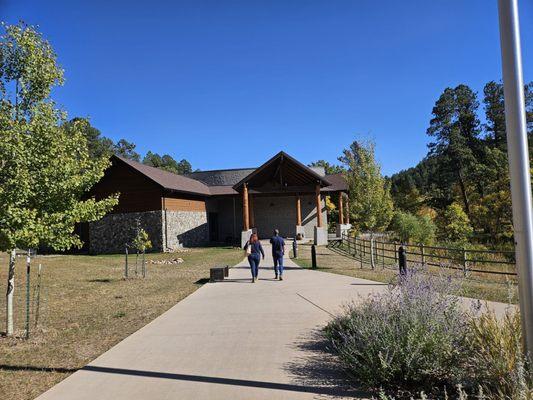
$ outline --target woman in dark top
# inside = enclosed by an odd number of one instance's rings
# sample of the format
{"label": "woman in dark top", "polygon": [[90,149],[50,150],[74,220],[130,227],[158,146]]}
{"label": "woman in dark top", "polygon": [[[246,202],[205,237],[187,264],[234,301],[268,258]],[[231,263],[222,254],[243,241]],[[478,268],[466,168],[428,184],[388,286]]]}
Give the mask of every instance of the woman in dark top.
{"label": "woman in dark top", "polygon": [[254,232],[251,236],[249,241],[245,245],[244,249],[248,254],[248,259],[252,275],[252,283],[255,283],[258,277],[258,270],[260,262],[261,254],[264,260],[265,256],[261,243],[258,239],[258,236]]}

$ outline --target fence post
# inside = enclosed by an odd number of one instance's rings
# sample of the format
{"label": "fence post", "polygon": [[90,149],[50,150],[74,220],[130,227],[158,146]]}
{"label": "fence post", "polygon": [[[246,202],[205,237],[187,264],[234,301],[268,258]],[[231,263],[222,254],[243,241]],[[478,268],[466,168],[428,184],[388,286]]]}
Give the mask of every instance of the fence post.
{"label": "fence post", "polygon": [[374,241],[373,237],[371,237],[370,242],[370,250],[371,264],[371,268],[374,269],[375,269],[374,249]]}
{"label": "fence post", "polygon": [[128,247],[126,244],[125,251],[125,277],[127,280],[128,276]]}
{"label": "fence post", "polygon": [[386,268],[385,267],[385,244],[386,243],[382,242],[382,269]]}
{"label": "fence post", "polygon": [[31,256],[30,249],[28,249],[28,252],[26,260],[26,316],[26,321],[25,325],[26,335],[26,339],[29,339],[30,333],[30,276],[31,260]]}
{"label": "fence post", "polygon": [[312,264],[312,268],[315,269],[317,268],[316,251],[316,246],[313,244],[311,248],[311,254]]}
{"label": "fence post", "polygon": [[466,249],[463,248],[463,274],[465,278],[467,275],[468,262],[467,259],[467,253]]}
{"label": "fence post", "polygon": [[298,239],[294,238],[293,245],[292,244],[293,250],[293,254],[294,258],[297,258],[298,254],[297,244],[297,240]]}
{"label": "fence post", "polygon": [[145,251],[143,248],[142,259],[142,273],[144,279],[146,276],[146,272],[145,255]]}
{"label": "fence post", "polygon": [[425,257],[424,248],[424,244],[422,244],[420,245],[421,255],[421,260],[422,266],[425,266]]}
{"label": "fence post", "polygon": [[35,303],[36,301],[35,314],[35,320],[34,327],[37,328],[38,324],[39,315],[40,309],[40,301],[41,281],[41,271],[42,267],[39,263],[38,270],[37,287],[36,292],[37,290],[36,298]]}
{"label": "fence post", "polygon": [[394,260],[396,266],[398,262],[398,256],[397,251],[396,244],[395,242],[393,243],[394,247]]}

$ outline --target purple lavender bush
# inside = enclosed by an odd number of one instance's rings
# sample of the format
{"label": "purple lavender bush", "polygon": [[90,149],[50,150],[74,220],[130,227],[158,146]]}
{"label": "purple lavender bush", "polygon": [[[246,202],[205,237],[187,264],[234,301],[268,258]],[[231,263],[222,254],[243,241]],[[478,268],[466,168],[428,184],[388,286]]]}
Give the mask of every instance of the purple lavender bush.
{"label": "purple lavender bush", "polygon": [[390,288],[384,293],[374,295],[360,303],[348,305],[344,314],[334,319],[324,330],[333,351],[337,354],[342,367],[360,384],[369,388],[411,392],[423,390],[435,391],[435,388],[452,387],[459,383],[468,383],[469,331],[469,314],[461,309],[456,295],[458,288],[456,281],[446,276],[435,276],[415,270],[408,273],[396,287]]}

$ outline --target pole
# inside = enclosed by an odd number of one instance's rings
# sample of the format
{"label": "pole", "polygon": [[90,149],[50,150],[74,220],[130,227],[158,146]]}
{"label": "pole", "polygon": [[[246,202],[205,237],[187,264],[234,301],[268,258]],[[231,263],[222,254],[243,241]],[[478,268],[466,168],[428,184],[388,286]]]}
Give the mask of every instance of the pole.
{"label": "pole", "polygon": [[40,308],[40,300],[41,280],[41,271],[42,267],[39,263],[38,270],[37,288],[36,303],[35,320],[34,327],[37,328],[38,324]]}
{"label": "pole", "polygon": [[30,278],[31,258],[30,251],[28,248],[28,251],[26,261],[26,319],[25,323],[26,339],[29,339],[30,333]]}
{"label": "pole", "polygon": [[128,276],[128,248],[126,244],[125,251],[125,277],[127,280]]}
{"label": "pole", "polygon": [[311,254],[312,264],[312,268],[315,269],[317,268],[316,251],[316,246],[313,244],[311,248]]}
{"label": "pole", "polygon": [[517,0],[499,0],[499,17],[502,63],[504,91],[507,141],[511,190],[515,249],[519,286],[519,296],[523,335],[525,340],[526,350],[529,356],[533,355],[533,242],[532,205],[529,161],[525,111],[525,104],[520,41],[518,7]]}

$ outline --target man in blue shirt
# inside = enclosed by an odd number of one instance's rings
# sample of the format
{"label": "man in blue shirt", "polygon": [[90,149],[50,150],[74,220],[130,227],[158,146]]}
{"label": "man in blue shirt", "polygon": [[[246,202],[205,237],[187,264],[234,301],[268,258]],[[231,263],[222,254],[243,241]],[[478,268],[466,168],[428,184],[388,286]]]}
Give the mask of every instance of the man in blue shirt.
{"label": "man in blue shirt", "polygon": [[279,275],[279,280],[283,280],[283,264],[284,248],[285,244],[283,238],[279,235],[279,231],[277,228],[274,232],[274,236],[270,240],[272,247],[272,254],[274,262],[275,279],[278,279]]}

